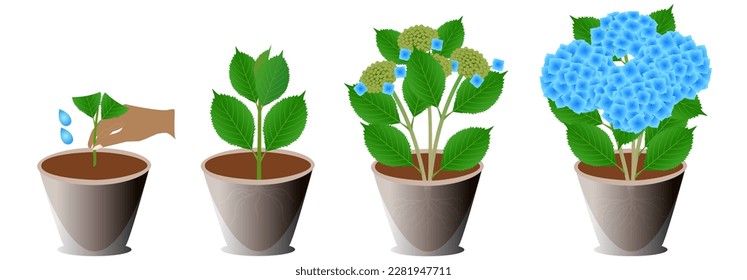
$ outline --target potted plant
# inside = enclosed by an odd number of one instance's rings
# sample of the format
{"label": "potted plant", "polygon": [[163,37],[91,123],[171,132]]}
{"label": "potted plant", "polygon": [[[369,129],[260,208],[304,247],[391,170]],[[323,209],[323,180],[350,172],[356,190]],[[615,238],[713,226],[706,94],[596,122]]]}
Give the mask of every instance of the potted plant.
{"label": "potted plant", "polygon": [[[38,167],[52,210],[63,245],[59,250],[65,253],[81,255],[108,255],[125,253],[131,250],[126,245],[133,225],[150,166],[150,162],[142,156],[129,152],[111,149],[94,150],[85,148],[65,151],[48,156],[40,161]],[[93,146],[97,145],[97,134],[101,120],[116,118],[126,113],[129,108],[118,103],[107,94],[96,93],[91,95],[73,98],[74,105],[93,120]],[[71,125],[71,118],[66,112],[59,110],[59,121],[65,126]],[[63,142],[67,144],[72,143],[72,135],[62,127],[61,134]]]}
{"label": "potted plant", "polygon": [[544,95],[549,101],[551,111],[567,127],[567,140],[571,150],[578,159],[575,167],[599,243],[598,252],[616,255],[648,255],[667,251],[662,245],[670,222],[681,183],[687,166],[684,161],[692,148],[694,127],[688,129],[688,120],[703,114],[697,94],[708,86],[711,70],[705,47],[697,45],[690,36],[684,36],[675,30],[675,22],[671,7],[646,15],[636,12],[612,13],[601,19],[590,17],[573,18],[574,41],[567,45],[561,45],[555,53],[546,56],[540,80]]}
{"label": "potted plant", "polygon": [[[496,102],[502,91],[504,78],[503,61],[495,59],[491,65],[480,52],[463,46],[464,29],[461,18],[444,23],[437,30],[423,25],[415,25],[400,32],[390,29],[376,30],[376,43],[384,59],[374,63],[364,70],[357,84],[347,85],[350,102],[354,110],[362,120],[364,142],[375,161],[371,167],[377,183],[397,246],[392,250],[401,254],[424,255],[441,255],[458,253],[464,250],[459,246],[483,167],[481,161],[488,149],[491,128],[469,127],[457,132],[448,139],[442,150],[439,147],[445,120],[454,113],[475,114],[485,111]],[[415,117],[424,115],[427,120],[417,124],[428,127],[428,138],[417,138]],[[454,85],[444,94],[448,75]],[[401,91],[396,93],[395,86],[396,81],[401,80]],[[397,129],[398,124],[405,130]]]}
{"label": "potted plant", "polygon": [[238,94],[255,104],[256,118],[244,103],[235,97],[214,92],[210,113],[213,126],[219,137],[230,144],[243,148],[213,155],[201,164],[227,246],[222,249],[229,253],[247,255],[269,255],[289,253],[295,249],[290,245],[301,210],[314,164],[311,159],[298,153],[278,149],[290,144],[299,138],[306,124],[307,108],[303,94],[284,98],[272,105],[286,90],[289,82],[289,68],[282,54],[270,58],[270,49],[263,52],[255,59],[237,49],[229,65],[229,77],[232,85]]}

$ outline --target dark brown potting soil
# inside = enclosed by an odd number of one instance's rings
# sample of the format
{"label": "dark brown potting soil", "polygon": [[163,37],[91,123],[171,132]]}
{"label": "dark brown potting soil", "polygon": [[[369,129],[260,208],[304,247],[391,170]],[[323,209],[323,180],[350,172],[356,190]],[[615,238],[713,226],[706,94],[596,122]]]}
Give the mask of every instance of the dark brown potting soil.
{"label": "dark brown potting soil", "polygon": [[[256,169],[257,165],[254,155],[249,152],[243,153],[229,154],[216,157],[207,161],[205,166],[209,171],[222,176],[244,179],[256,179],[257,175]],[[300,173],[310,168],[311,164],[304,159],[289,155],[269,152],[264,157],[262,163],[262,179],[269,179],[280,178]]]}
{"label": "dark brown potting soil", "polygon": [[[597,167],[591,166],[580,162],[579,166],[579,170],[586,174],[597,177],[620,180],[625,180],[624,175],[617,166]],[[664,171],[644,170],[637,178],[637,180],[651,179],[665,176],[676,172],[683,168],[683,164],[681,164],[673,169]],[[626,162],[628,166],[628,170],[630,170],[632,165],[632,153],[625,153]],[[638,163],[638,170],[642,170],[646,155],[645,153],[640,156]],[[619,154],[616,154],[617,165],[622,166]]]}
{"label": "dark brown potting soil", "polygon": [[53,157],[46,160],[41,165],[42,169],[54,175],[70,178],[95,180],[116,178],[131,175],[144,170],[147,166],[146,162],[134,157],[115,153],[103,152],[97,152],[97,165],[93,167],[93,156],[91,151],[84,153],[80,153],[66,154]]}
{"label": "dark brown potting soil", "polygon": [[[421,180],[422,178],[419,172],[412,166],[398,167],[392,167],[377,163],[375,167],[377,171],[381,172],[383,174],[394,177],[404,179]],[[479,164],[465,171],[440,171],[434,178],[434,180],[443,180],[463,176],[473,172],[479,168]],[[437,154],[436,157],[434,170],[436,171],[440,169],[442,154]],[[423,164],[427,166],[428,160],[428,154],[423,152],[422,156],[423,160]],[[413,161],[417,166],[417,158],[415,154],[413,154]]]}

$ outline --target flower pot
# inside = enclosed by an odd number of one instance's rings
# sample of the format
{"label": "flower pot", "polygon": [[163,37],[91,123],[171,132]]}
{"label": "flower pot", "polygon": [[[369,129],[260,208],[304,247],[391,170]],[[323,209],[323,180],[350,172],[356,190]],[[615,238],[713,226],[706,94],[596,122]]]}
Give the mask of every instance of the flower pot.
{"label": "flower pot", "polygon": [[303,155],[289,151],[279,150],[268,152],[263,160],[263,180],[256,180],[256,164],[254,156],[246,150],[232,150],[209,157],[201,164],[227,246],[223,248],[224,252],[242,255],[272,255],[289,253],[295,250],[290,245],[300,214],[314,164],[312,160]]}
{"label": "flower pot", "polygon": [[65,253],[79,255],[109,255],[126,253],[131,250],[126,245],[133,226],[150,166],[149,161],[140,155],[124,151],[109,149],[100,149],[97,153],[98,160],[96,168],[92,163],[92,153],[90,149],[75,149],[51,155],[41,160],[38,166],[63,245],[59,250]]}
{"label": "flower pot", "polygon": [[[460,172],[449,172],[443,171],[432,181],[422,181],[419,174],[411,167],[389,167],[374,161],[372,168],[381,195],[392,232],[397,246],[391,250],[399,254],[413,255],[446,255],[459,253],[465,250],[459,246],[464,232],[480,176],[483,167],[482,163],[468,170]],[[427,154],[423,153],[424,161],[427,161]],[[435,162],[440,162],[440,152]]]}
{"label": "flower pot", "polygon": [[[592,223],[600,245],[595,251],[605,254],[616,255],[648,255],[662,253],[668,250],[662,246],[672,217],[676,200],[686,167],[685,163],[671,170],[665,171],[645,171],[634,181],[626,181],[617,167],[593,167],[577,161],[575,167],[591,218]],[[626,153],[627,162],[630,163],[630,153]],[[642,168],[644,153],[638,167]]]}

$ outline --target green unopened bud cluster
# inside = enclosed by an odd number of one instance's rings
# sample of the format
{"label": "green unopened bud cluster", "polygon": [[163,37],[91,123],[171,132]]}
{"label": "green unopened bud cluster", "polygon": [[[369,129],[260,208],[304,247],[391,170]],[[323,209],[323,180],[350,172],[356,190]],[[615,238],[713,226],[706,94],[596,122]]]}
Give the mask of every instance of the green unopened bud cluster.
{"label": "green unopened bud cluster", "polygon": [[397,39],[398,47],[406,49],[412,49],[413,47],[419,50],[427,52],[431,50],[431,43],[434,38],[438,38],[438,31],[432,28],[422,25],[416,25],[406,29],[401,33]]}
{"label": "green unopened bud cluster", "polygon": [[396,66],[396,63],[389,61],[380,61],[372,64],[365,69],[361,75],[360,80],[369,90],[369,92],[382,92],[382,88],[385,82],[394,83],[396,79],[394,71]]}
{"label": "green unopened bud cluster", "polygon": [[451,59],[458,62],[458,71],[459,75],[466,77],[471,77],[477,74],[481,77],[486,77],[490,70],[490,66],[487,61],[481,53],[473,49],[464,47],[455,50],[452,54]]}
{"label": "green unopened bud cluster", "polygon": [[452,72],[452,65],[451,60],[439,54],[433,53],[433,57],[435,58],[442,68],[446,77],[448,77]]}

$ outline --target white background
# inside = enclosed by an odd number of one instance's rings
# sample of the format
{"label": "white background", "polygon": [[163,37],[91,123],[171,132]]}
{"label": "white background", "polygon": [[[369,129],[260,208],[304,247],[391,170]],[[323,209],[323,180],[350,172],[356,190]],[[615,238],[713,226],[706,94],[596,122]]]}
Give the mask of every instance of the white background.
{"label": "white background", "polygon": [[[2,179],[0,186],[0,278],[127,279],[140,278],[291,279],[298,267],[348,267],[384,269],[389,266],[450,266],[454,276],[442,279],[513,279],[536,278],[617,279],[678,278],[744,278],[745,222],[744,144],[744,65],[742,11],[715,1],[596,1],[512,1],[489,4],[461,1],[359,1],[342,4],[329,1],[206,2],[199,4],[182,1],[132,1],[115,4],[71,1],[0,3],[0,100]],[[694,145],[666,243],[667,253],[644,257],[616,257],[595,253],[597,243],[573,167],[576,160],[565,142],[564,127],[553,118],[538,84],[544,55],[572,39],[572,22],[568,15],[604,17],[608,12],[635,10],[646,13],[673,5],[679,31],[707,46],[713,71],[710,87],[699,94],[708,117],[697,118]],[[461,254],[439,257],[401,256],[390,251],[394,243],[370,167],[373,160],[364,146],[359,121],[348,102],[344,83],[355,83],[364,68],[381,57],[375,45],[374,28],[401,30],[417,23],[438,27],[440,23],[463,16],[466,33],[465,45],[481,51],[488,58],[504,58],[508,72],[502,97],[492,109],[480,115],[456,116],[447,121],[444,136],[467,126],[494,126],[490,149],[462,245],[466,250]],[[228,78],[228,65],[236,47],[255,56],[272,44],[274,55],[282,50],[292,70],[288,95],[307,91],[309,121],[302,137],[288,148],[310,156],[316,164],[290,254],[267,257],[233,256],[220,251],[224,243],[199,163],[210,155],[233,148],[215,135],[209,115],[212,90],[235,95]],[[91,126],[86,116],[76,110],[69,97],[104,91],[123,103],[152,108],[176,110],[176,141],[163,133],[145,141],[115,146],[146,156],[153,163],[129,245],[133,251],[123,255],[103,257],[69,256],[56,251],[61,244],[36,165],[43,157],[62,150],[84,147]],[[61,144],[56,110],[65,108],[74,119],[70,129],[76,139],[71,146]]]}

